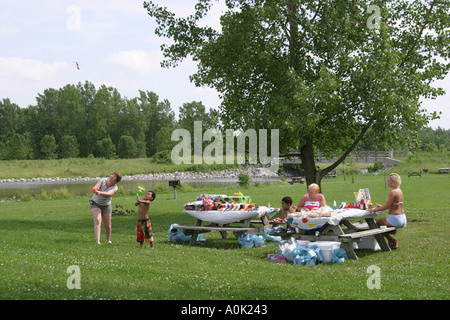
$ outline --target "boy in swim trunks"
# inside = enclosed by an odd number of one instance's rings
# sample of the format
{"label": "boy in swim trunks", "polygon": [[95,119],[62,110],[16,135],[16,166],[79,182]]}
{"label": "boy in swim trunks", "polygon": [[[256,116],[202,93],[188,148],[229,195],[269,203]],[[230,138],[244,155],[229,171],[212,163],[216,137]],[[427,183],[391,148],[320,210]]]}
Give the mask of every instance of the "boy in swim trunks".
{"label": "boy in swim trunks", "polygon": [[144,242],[149,242],[152,249],[154,246],[153,241],[154,241],[152,233],[152,229],[150,220],[148,214],[150,207],[150,203],[154,200],[156,196],[155,192],[149,190],[146,194],[143,199],[137,198],[135,206],[139,206],[138,212],[137,233],[137,242],[139,242],[141,247],[143,246]]}
{"label": "boy in swim trunks", "polygon": [[292,206],[292,198],[288,196],[285,197],[281,199],[282,212],[282,217],[283,219],[287,218],[289,213],[294,213],[296,210],[296,206]]}

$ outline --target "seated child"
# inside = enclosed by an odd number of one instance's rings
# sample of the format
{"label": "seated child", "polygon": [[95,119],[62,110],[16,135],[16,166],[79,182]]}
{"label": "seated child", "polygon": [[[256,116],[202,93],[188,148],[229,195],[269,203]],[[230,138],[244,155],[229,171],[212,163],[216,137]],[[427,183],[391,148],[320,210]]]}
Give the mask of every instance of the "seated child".
{"label": "seated child", "polygon": [[297,212],[296,211],[296,206],[292,206],[292,198],[288,196],[285,196],[281,201],[282,211],[282,217],[283,219],[287,218],[289,213]]}

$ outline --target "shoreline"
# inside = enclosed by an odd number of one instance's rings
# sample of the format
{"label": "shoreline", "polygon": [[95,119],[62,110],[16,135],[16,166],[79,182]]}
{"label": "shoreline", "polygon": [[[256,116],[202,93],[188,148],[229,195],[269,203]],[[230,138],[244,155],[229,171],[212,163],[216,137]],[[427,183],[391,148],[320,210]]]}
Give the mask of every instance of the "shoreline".
{"label": "shoreline", "polygon": [[[230,169],[214,171],[208,173],[189,171],[185,172],[163,173],[135,174],[137,175],[123,175],[122,180],[185,180],[218,179],[229,179],[238,178],[239,174],[244,173],[248,174],[250,178],[276,178],[280,176],[266,168],[249,168],[245,169]],[[0,183],[40,182],[44,182],[89,181],[93,181],[98,180],[103,177],[83,177],[69,178],[52,177],[48,178],[40,178],[0,179]]]}

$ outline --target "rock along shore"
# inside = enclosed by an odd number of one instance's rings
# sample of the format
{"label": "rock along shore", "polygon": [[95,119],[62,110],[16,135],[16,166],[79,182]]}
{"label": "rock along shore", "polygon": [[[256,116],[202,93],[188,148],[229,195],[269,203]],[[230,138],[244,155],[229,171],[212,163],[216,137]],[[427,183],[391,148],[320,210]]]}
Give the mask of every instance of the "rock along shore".
{"label": "rock along shore", "polygon": [[[131,175],[124,175],[121,180],[179,180],[224,179],[237,179],[240,173],[244,173],[248,174],[250,178],[276,178],[279,176],[266,168],[248,168],[244,169],[228,169],[206,173],[200,172],[185,172],[163,173],[155,173]],[[8,179],[0,179],[0,183],[19,182],[53,182],[76,181],[91,181],[100,179],[100,177],[84,177],[70,178],[50,177],[52,178]]]}

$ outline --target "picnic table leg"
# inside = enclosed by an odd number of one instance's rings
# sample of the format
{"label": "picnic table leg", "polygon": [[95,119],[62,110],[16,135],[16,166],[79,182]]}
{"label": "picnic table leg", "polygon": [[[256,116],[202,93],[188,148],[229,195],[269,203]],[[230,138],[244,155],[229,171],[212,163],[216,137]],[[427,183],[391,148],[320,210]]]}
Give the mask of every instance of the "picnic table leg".
{"label": "picnic table leg", "polygon": [[[223,239],[227,239],[228,235],[226,231],[220,231],[222,238]],[[224,227],[230,226],[230,224],[224,224],[226,225],[221,225]]]}
{"label": "picnic table leg", "polygon": [[249,228],[251,223],[251,218],[247,218],[249,219],[245,219],[243,225],[244,228]]}
{"label": "picnic table leg", "polygon": [[[244,221],[243,224],[243,228],[249,228],[251,224],[251,218],[247,218],[249,219],[242,220]],[[239,236],[245,232],[246,231],[235,231],[233,232],[236,238],[239,239]]]}
{"label": "picnic table leg", "polygon": [[263,215],[261,218],[261,220],[263,224],[264,228],[265,227],[269,226],[269,221],[266,215]]}
{"label": "picnic table leg", "polygon": [[[382,251],[391,251],[391,249],[388,244],[384,236],[380,234],[379,234],[374,235],[374,236]],[[378,226],[373,218],[367,218],[365,219],[370,229],[376,229],[380,227]]]}
{"label": "picnic table leg", "polygon": [[[355,252],[353,246],[353,242],[351,239],[347,242],[348,241],[341,241],[341,246],[346,252],[349,259],[359,260],[358,259],[358,257]],[[339,225],[330,225],[332,232],[337,236],[342,235],[345,233]]]}
{"label": "picnic table leg", "polygon": [[353,245],[353,241],[348,241],[350,242],[341,242],[341,247],[346,251],[347,255],[348,258],[351,259],[357,260],[359,259],[354,250]]}
{"label": "picnic table leg", "polygon": [[[190,245],[193,245],[197,243],[197,239],[199,232],[198,230],[194,230],[191,238],[189,242]],[[198,219],[197,220],[195,224],[195,226],[201,226],[202,222],[202,220]]]}

